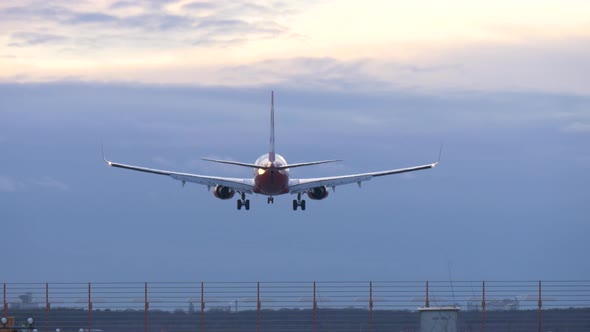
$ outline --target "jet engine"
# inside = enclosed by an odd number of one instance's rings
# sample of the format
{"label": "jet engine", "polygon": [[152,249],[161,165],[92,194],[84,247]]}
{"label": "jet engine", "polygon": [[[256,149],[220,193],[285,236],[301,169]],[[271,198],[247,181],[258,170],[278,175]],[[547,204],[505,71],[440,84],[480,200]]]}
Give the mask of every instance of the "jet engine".
{"label": "jet engine", "polygon": [[235,192],[234,190],[228,187],[217,185],[215,187],[213,192],[215,197],[216,197],[223,200],[230,199],[234,196]]}
{"label": "jet engine", "polygon": [[327,197],[328,195],[328,191],[326,187],[324,186],[319,186],[321,187],[316,187],[311,189],[307,191],[307,195],[310,199],[317,200],[321,200]]}

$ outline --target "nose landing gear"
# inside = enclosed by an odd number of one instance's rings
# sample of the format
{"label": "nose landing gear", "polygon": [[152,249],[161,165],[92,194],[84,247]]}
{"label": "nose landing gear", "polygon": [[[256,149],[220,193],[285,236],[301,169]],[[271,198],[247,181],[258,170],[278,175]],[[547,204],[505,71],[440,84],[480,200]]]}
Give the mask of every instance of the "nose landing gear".
{"label": "nose landing gear", "polygon": [[274,202],[274,197],[270,196],[267,198],[267,204],[273,204]]}

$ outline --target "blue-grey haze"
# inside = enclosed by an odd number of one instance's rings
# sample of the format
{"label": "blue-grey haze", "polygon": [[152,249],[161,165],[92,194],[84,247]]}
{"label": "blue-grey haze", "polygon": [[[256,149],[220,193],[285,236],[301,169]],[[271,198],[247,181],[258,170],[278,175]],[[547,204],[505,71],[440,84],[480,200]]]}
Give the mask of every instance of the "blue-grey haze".
{"label": "blue-grey haze", "polygon": [[454,279],[588,279],[590,269],[586,257],[589,250],[590,97],[527,93],[459,93],[445,94],[342,92],[295,90],[276,87],[277,149],[291,162],[344,158],[343,163],[291,170],[294,177],[311,177],[396,168],[435,161],[441,141],[444,145],[442,164],[434,170],[376,179],[362,184],[339,187],[323,202],[308,201],[308,211],[291,211],[290,196],[276,197],[274,205],[267,205],[264,197],[251,197],[252,211],[236,211],[235,201],[216,200],[206,187],[188,184],[185,188],[169,178],[108,168],[101,160],[101,141],[110,160],[202,174],[251,177],[251,170],[199,161],[204,156],[252,162],[267,150],[270,87],[245,89],[73,83],[0,84],[0,228],[3,248],[1,281],[21,281],[350,280],[449,279],[449,265]]}

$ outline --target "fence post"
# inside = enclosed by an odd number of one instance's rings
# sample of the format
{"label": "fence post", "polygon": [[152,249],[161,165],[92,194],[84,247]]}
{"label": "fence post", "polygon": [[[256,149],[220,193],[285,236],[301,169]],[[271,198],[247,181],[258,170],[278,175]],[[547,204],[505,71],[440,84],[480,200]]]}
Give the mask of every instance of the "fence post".
{"label": "fence post", "polygon": [[145,282],[144,301],[144,332],[147,332],[148,330],[149,323],[148,318],[149,303],[148,300],[148,284],[149,283]]}
{"label": "fence post", "polygon": [[7,308],[8,308],[6,300],[6,283],[4,283],[3,286],[3,317],[6,317],[7,315]]}
{"label": "fence post", "polygon": [[542,330],[542,290],[541,281],[539,281],[538,284],[538,331],[541,332]]}
{"label": "fence post", "polygon": [[50,309],[49,296],[49,290],[48,283],[46,283],[45,288],[46,292],[45,296],[46,300],[46,332],[49,332],[49,313]]}
{"label": "fence post", "polygon": [[260,282],[257,282],[257,332],[260,332],[260,312],[261,308],[260,295]]}
{"label": "fence post", "polygon": [[372,281],[370,281],[370,287],[369,306],[369,332],[372,332],[373,326],[373,300],[372,293],[373,295]]}
{"label": "fence post", "polygon": [[313,332],[316,332],[316,328],[317,322],[316,324],[317,314],[317,310],[316,291],[316,283],[314,280],[313,285]]}
{"label": "fence post", "polygon": [[482,332],[485,332],[486,330],[486,309],[485,290],[485,281],[483,281],[482,284]]}
{"label": "fence post", "polygon": [[429,308],[429,283],[430,282],[426,281],[426,294],[425,307],[428,308]]}
{"label": "fence post", "polygon": [[91,332],[92,330],[92,310],[91,291],[91,284],[89,281],[88,286],[88,332]]}
{"label": "fence post", "polygon": [[200,332],[204,332],[204,312],[205,308],[204,295],[204,282],[201,282],[201,315],[200,328]]}

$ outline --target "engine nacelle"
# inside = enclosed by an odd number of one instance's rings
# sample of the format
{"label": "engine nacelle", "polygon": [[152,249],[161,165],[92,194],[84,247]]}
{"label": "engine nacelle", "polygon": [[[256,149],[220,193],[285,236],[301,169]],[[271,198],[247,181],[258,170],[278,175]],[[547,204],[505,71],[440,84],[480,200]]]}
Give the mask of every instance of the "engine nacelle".
{"label": "engine nacelle", "polygon": [[316,187],[311,189],[307,191],[307,195],[310,199],[315,200],[321,200],[327,197],[328,195],[328,191],[326,187],[324,186],[319,186],[321,187]]}
{"label": "engine nacelle", "polygon": [[213,192],[215,197],[224,200],[233,198],[235,191],[232,189],[228,187],[217,185],[215,187]]}

